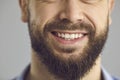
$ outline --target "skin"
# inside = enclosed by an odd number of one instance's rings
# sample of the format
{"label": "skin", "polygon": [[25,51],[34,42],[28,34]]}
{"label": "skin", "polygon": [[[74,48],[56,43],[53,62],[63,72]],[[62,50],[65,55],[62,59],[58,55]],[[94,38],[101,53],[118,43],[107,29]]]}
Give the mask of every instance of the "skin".
{"label": "skin", "polygon": [[[80,22],[85,21],[91,24],[93,28],[97,29],[96,30],[96,34],[95,35],[96,37],[100,35],[102,31],[104,31],[106,28],[106,21],[107,16],[109,17],[108,21],[109,25],[111,24],[111,20],[110,16],[112,8],[113,8],[114,0],[28,0],[19,0],[20,5],[22,14],[22,21],[26,23],[28,22],[29,17],[29,13],[30,13],[31,16],[30,21],[33,22],[33,21],[38,25],[40,25],[40,27],[36,27],[33,29],[38,29],[41,31],[43,31],[44,27],[45,24],[54,18],[56,18],[60,20],[66,19],[70,21],[70,22],[74,24]],[[32,48],[32,52],[31,67],[30,72],[26,79],[27,80],[54,80],[54,75],[50,74],[45,65],[43,65],[35,53],[36,53]],[[71,56],[71,55],[73,56],[72,59],[77,60],[81,54],[78,54],[78,52],[82,52],[84,47],[87,45],[88,41],[88,37],[85,38],[84,41],[81,41],[73,45],[69,44],[66,46],[62,44],[58,43],[59,47],[64,47],[69,48],[69,46],[76,47],[76,51],[75,51],[71,54],[67,54],[63,52],[63,54],[60,54],[60,50],[55,48],[57,47],[56,46],[54,42],[51,41],[55,40],[50,36],[52,35],[48,34],[49,42],[50,42],[54,52],[54,54],[58,56],[63,59],[68,60]],[[101,71],[100,67],[101,61],[101,56],[100,56],[96,59],[95,63],[96,63],[87,75],[82,78],[82,80],[102,80],[101,75]],[[63,31],[66,32],[71,32],[69,31]],[[81,47],[80,49],[78,48]],[[27,11],[29,10],[29,12]]]}

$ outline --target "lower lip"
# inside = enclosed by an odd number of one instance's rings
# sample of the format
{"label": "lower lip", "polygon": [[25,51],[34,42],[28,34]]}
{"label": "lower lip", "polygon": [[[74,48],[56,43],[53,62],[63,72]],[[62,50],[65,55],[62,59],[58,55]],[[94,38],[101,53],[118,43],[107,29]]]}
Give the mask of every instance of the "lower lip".
{"label": "lower lip", "polygon": [[54,35],[53,35],[57,41],[61,43],[62,44],[76,44],[74,43],[82,41],[85,37],[86,36],[80,37],[82,38],[78,38],[71,40],[66,40],[62,38],[58,37]]}

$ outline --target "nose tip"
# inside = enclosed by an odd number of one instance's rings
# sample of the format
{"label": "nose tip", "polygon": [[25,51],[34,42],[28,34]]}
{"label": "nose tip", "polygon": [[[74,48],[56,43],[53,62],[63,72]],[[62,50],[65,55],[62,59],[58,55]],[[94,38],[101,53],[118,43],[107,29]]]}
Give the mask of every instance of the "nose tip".
{"label": "nose tip", "polygon": [[67,12],[62,12],[60,15],[60,20],[69,20],[69,21],[74,23],[78,22],[82,22],[84,18],[82,14],[81,13],[77,13]]}
{"label": "nose tip", "polygon": [[60,16],[59,16],[61,20],[65,20],[63,19],[68,20],[69,20],[69,21],[74,23],[83,21],[84,17],[83,13],[82,12],[82,8],[81,10],[80,4],[77,3],[77,2],[73,0],[74,1],[70,0],[69,1],[69,2],[65,4],[65,5],[62,9],[60,13]]}

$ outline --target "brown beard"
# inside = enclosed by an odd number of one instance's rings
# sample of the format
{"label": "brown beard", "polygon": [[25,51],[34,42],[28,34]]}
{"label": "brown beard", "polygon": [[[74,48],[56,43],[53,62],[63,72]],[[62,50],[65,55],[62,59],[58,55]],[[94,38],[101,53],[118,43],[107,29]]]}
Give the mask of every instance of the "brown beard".
{"label": "brown beard", "polygon": [[[80,80],[78,79],[82,78],[88,73],[95,63],[96,60],[100,54],[106,41],[108,32],[108,27],[106,27],[106,28],[99,36],[95,36],[96,30],[89,24],[84,22],[80,23],[72,24],[70,21],[66,20],[58,21],[60,20],[55,20],[48,23],[47,22],[43,29],[44,30],[34,29],[39,27],[42,27],[34,23],[36,22],[30,22],[29,20],[29,31],[31,39],[31,42],[33,50],[35,50],[37,54],[40,58],[40,60],[48,69],[50,73],[55,75],[57,79],[58,78],[64,80]],[[73,60],[69,58],[70,59],[66,61],[62,59],[61,59],[57,56],[54,55],[54,53],[53,49],[49,44],[49,40],[47,38],[47,32],[49,32],[53,29],[64,30],[83,30],[83,29],[88,31],[89,32],[88,37],[89,35],[89,41],[87,45],[82,52],[83,52],[82,54],[80,53],[81,54],[81,58],[77,59],[78,60]],[[74,50],[74,48],[68,49],[61,48],[61,50],[65,50],[63,51],[67,53],[72,53]]]}

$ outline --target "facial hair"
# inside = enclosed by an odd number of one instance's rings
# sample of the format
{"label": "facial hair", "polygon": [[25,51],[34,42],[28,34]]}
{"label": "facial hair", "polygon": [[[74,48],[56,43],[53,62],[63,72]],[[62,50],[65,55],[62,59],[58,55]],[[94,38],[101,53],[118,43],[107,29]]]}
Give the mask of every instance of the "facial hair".
{"label": "facial hair", "polygon": [[[30,18],[29,21],[29,30],[31,41],[32,47],[33,49],[39,57],[41,62],[46,66],[48,70],[51,74],[55,75],[57,80],[59,79],[62,80],[78,80],[83,78],[90,70],[95,64],[96,59],[97,59],[101,52],[106,41],[108,32],[108,27],[104,26],[106,27],[103,32],[96,36],[96,29],[94,29],[91,25],[86,22],[79,23],[73,24],[70,21],[66,20],[54,20],[49,22],[45,24],[43,29],[42,30],[38,29],[42,26],[36,24],[34,21],[30,21]],[[77,52],[80,54],[80,58],[74,60],[70,58],[67,60],[65,60],[58,57],[60,56],[56,56],[49,42],[49,39],[47,39],[47,33],[53,30],[53,29],[64,30],[84,30],[88,31],[88,36],[89,40],[87,45],[84,48],[82,52],[83,53]],[[75,48],[61,48],[62,51],[70,54],[75,51]]]}

